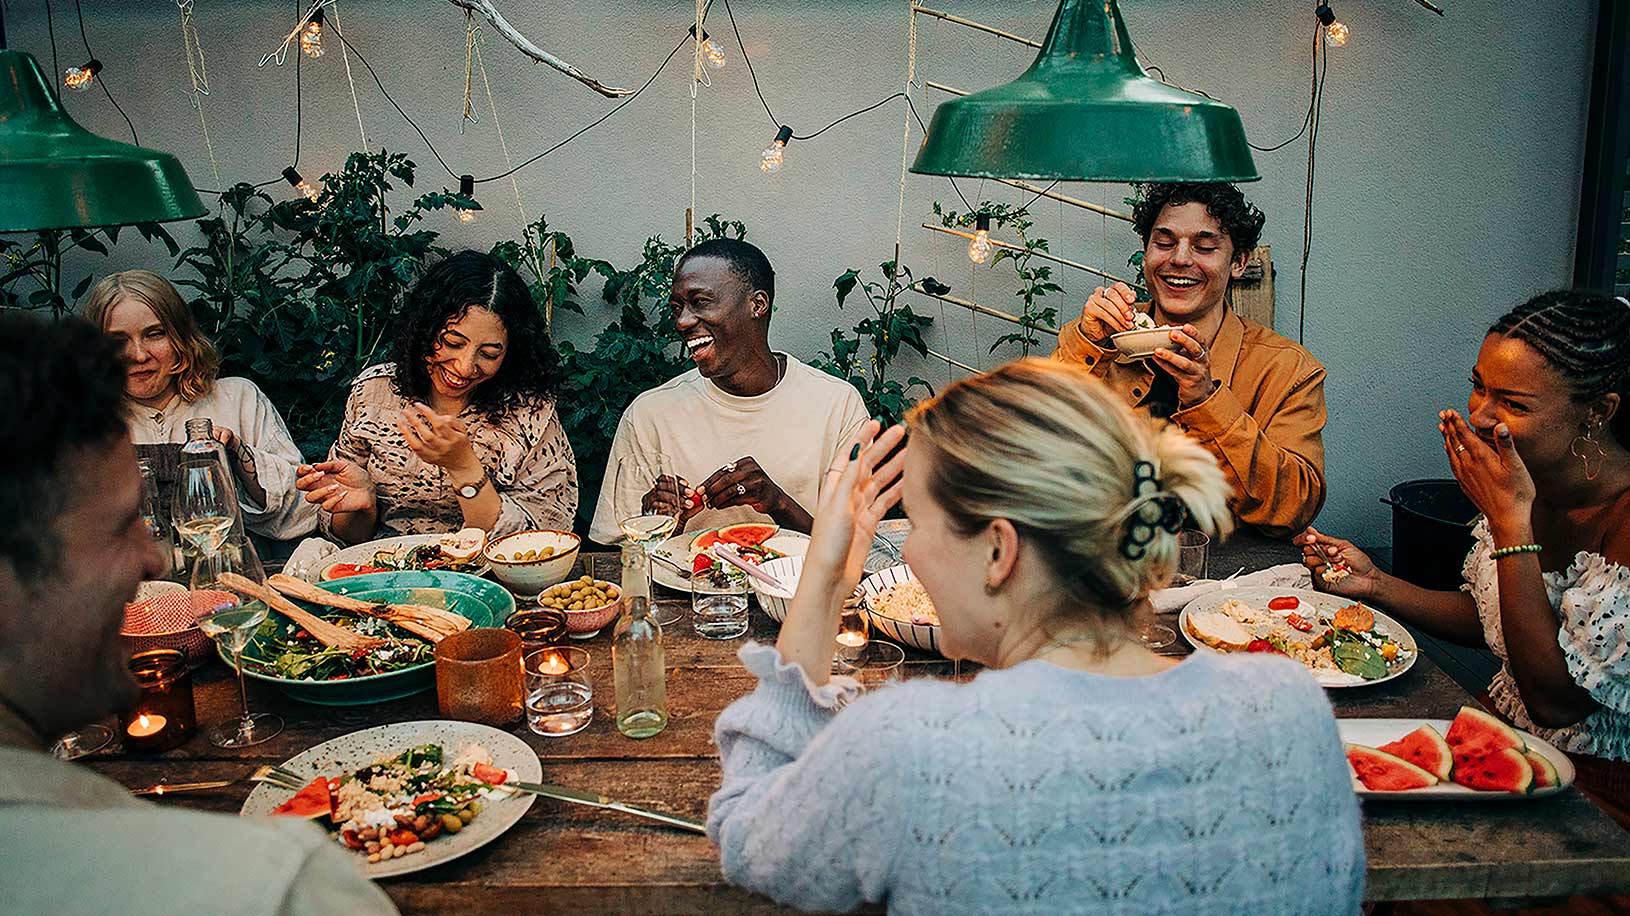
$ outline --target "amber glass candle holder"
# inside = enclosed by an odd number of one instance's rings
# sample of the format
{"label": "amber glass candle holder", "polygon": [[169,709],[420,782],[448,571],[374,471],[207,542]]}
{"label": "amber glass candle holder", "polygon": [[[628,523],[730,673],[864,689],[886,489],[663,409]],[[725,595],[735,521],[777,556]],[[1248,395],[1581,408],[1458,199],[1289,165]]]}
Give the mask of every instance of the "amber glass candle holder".
{"label": "amber glass candle holder", "polygon": [[444,718],[470,721],[497,727],[507,727],[522,717],[522,639],[514,631],[497,628],[477,628],[450,635],[437,644],[435,651],[436,682],[439,711]]}
{"label": "amber glass candle holder", "polygon": [[119,732],[126,750],[133,753],[158,753],[172,749],[186,742],[196,730],[196,717],[191,678],[185,653],[172,649],[155,649],[134,654],[129,662],[129,669],[140,686],[141,694],[136,704],[119,717]]}

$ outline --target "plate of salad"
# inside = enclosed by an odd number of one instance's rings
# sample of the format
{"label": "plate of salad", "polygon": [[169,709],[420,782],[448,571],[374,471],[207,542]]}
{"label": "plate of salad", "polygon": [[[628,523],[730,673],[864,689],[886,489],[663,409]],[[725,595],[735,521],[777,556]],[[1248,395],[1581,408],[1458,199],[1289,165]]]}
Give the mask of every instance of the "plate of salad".
{"label": "plate of salad", "polygon": [[1262,653],[1283,655],[1302,663],[1325,688],[1361,687],[1382,683],[1406,673],[1418,657],[1418,648],[1412,635],[1401,623],[1362,602],[1312,590],[1290,588],[1250,587],[1218,590],[1192,600],[1178,616],[1178,630],[1189,643],[1200,651]]}
{"label": "plate of salad", "polygon": [[[355,614],[296,600],[295,605],[344,628],[384,640],[383,646],[357,654],[323,645],[296,623],[273,610],[243,652],[245,676],[274,685],[293,698],[321,705],[360,705],[402,698],[434,687],[433,645],[429,640],[379,618]],[[428,571],[402,571],[358,575],[316,584],[320,589],[376,604],[420,605],[445,610],[469,618],[471,627],[499,627],[515,609],[515,599],[498,583],[461,573]]]}
{"label": "plate of salad", "polygon": [[416,570],[461,572],[479,576],[487,572],[491,566],[482,558],[486,540],[484,532],[473,528],[454,533],[407,535],[380,539],[344,548],[326,557],[318,571],[318,580],[325,581],[378,572]]}
{"label": "plate of salad", "polygon": [[540,760],[524,741],[509,733],[476,723],[430,719],[374,727],[329,740],[285,761],[282,766],[307,782],[297,791],[262,783],[251,792],[240,812],[243,817],[284,816],[307,818],[327,830],[335,843],[353,852],[371,879],[386,878],[434,867],[476,850],[508,831],[532,806],[535,796],[504,790],[504,782],[542,780]]}

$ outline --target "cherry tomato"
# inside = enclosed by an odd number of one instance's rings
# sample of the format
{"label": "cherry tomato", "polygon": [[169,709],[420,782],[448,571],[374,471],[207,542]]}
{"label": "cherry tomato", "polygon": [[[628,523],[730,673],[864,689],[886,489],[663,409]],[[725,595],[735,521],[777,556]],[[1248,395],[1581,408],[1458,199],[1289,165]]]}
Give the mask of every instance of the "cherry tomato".
{"label": "cherry tomato", "polygon": [[1294,613],[1286,614],[1286,620],[1289,625],[1298,631],[1309,632],[1313,629],[1313,624],[1309,621],[1298,614]]}
{"label": "cherry tomato", "polygon": [[1268,604],[1269,609],[1278,611],[1293,610],[1300,606],[1299,599],[1293,596],[1282,596],[1271,599]]}
{"label": "cherry tomato", "polygon": [[698,575],[712,568],[714,564],[712,557],[705,553],[701,553],[696,556],[693,562],[692,575]]}
{"label": "cherry tomato", "polygon": [[492,785],[502,784],[508,778],[508,773],[502,769],[477,762],[471,769],[472,774],[475,778]]}
{"label": "cherry tomato", "polygon": [[420,841],[420,837],[412,831],[404,829],[396,829],[388,832],[387,837],[392,844],[396,846],[406,847]]}
{"label": "cherry tomato", "polygon": [[1247,652],[1256,653],[1279,654],[1285,654],[1268,640],[1264,639],[1254,639],[1247,646]]}
{"label": "cherry tomato", "polygon": [[383,568],[364,564],[350,564],[340,563],[329,567],[325,572],[326,577],[331,580],[357,575],[388,571]]}
{"label": "cherry tomato", "polygon": [[360,850],[364,848],[364,844],[354,831],[347,829],[341,831],[341,837],[344,843],[350,848],[354,850]]}

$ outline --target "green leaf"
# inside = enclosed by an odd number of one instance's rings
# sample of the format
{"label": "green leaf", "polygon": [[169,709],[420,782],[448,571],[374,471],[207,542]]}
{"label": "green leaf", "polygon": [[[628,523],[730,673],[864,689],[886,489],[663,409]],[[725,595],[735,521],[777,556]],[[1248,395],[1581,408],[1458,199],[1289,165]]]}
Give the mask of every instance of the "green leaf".
{"label": "green leaf", "polygon": [[854,289],[858,280],[858,270],[848,269],[834,281],[834,287],[836,291],[836,297],[839,307],[842,307],[847,297]]}

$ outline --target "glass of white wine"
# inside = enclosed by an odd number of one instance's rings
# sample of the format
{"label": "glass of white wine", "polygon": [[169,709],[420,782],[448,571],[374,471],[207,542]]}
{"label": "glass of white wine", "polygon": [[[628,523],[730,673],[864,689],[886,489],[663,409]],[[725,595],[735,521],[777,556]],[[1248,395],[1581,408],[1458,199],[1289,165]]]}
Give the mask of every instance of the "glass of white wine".
{"label": "glass of white wine", "polygon": [[[648,453],[643,455],[627,455],[619,458],[615,469],[614,492],[621,499],[637,493],[639,500],[638,513],[620,519],[620,529],[628,542],[639,546],[645,557],[645,573],[649,582],[651,550],[676,532],[685,497],[671,459],[661,453]],[[652,602],[652,617],[659,626],[668,627],[678,622],[684,614],[677,602]]]}
{"label": "glass of white wine", "polygon": [[234,507],[230,503],[231,490],[227,485],[225,470],[220,463],[212,460],[189,460],[182,466],[174,508],[174,526],[185,545],[198,556],[192,575],[192,587],[196,590],[213,586],[220,570],[220,559],[234,526]]}
{"label": "glass of white wine", "polygon": [[229,748],[253,746],[271,739],[282,731],[284,722],[277,714],[263,712],[251,713],[248,703],[242,656],[245,649],[268,615],[267,605],[257,601],[244,603],[222,598],[196,620],[200,630],[217,641],[231,653],[238,676],[240,691],[241,714],[238,719],[219,724],[208,731],[207,736],[214,746]]}

